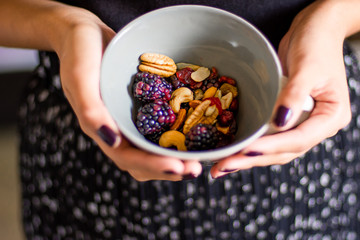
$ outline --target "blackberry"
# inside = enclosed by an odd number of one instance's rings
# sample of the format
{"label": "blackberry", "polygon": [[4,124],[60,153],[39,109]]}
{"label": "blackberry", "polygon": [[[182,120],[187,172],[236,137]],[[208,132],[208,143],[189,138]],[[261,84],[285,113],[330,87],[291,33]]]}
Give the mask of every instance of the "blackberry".
{"label": "blackberry", "polygon": [[156,132],[152,134],[145,135],[145,138],[152,142],[156,144],[159,144],[159,140],[161,136],[165,131],[166,130],[162,130],[158,132]]}
{"label": "blackberry", "polygon": [[213,149],[217,146],[219,139],[219,133],[216,127],[212,125],[206,124],[202,124],[200,123],[191,128],[189,132],[186,135],[185,145],[189,151],[199,151],[204,150]]}
{"label": "blackberry", "polygon": [[[169,104],[161,100],[156,100],[153,102],[147,103],[142,106],[139,110],[137,115],[136,126],[139,131],[142,135],[149,135],[155,134],[169,128],[175,122],[176,116],[171,108]],[[151,136],[147,136],[148,139]]]}
{"label": "blackberry", "polygon": [[152,101],[157,99],[166,100],[170,100],[171,96],[172,89],[172,85],[169,83],[162,77],[158,75],[145,72],[138,72],[135,76],[133,87],[133,96],[143,102],[147,102]]}

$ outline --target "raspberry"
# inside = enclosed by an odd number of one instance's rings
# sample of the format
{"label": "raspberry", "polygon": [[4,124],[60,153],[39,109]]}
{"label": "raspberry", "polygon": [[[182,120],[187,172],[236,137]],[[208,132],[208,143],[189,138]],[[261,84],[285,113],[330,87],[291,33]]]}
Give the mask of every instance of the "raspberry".
{"label": "raspberry", "polygon": [[133,87],[133,91],[134,97],[141,101],[146,102],[152,101],[157,99],[166,100],[170,100],[171,96],[172,89],[172,85],[169,83],[162,77],[158,75],[145,72],[138,72],[135,76]]}
{"label": "raspberry", "polygon": [[199,151],[204,150],[213,149],[217,146],[219,139],[219,133],[216,127],[212,125],[206,124],[202,124],[200,123],[191,128],[189,132],[186,135],[185,145],[189,151]]}
{"label": "raspberry", "polygon": [[[136,126],[139,131],[142,135],[150,135],[158,133],[169,128],[175,122],[176,116],[168,103],[160,100],[156,100],[153,102],[147,103],[142,106],[139,110],[137,115]],[[149,137],[151,136],[146,136]]]}

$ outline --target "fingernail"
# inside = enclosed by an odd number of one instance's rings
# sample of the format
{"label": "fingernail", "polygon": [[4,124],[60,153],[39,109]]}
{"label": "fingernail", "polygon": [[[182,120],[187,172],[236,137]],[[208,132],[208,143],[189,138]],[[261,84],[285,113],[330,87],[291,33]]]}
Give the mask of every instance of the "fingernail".
{"label": "fingernail", "polygon": [[280,106],[277,111],[276,116],[274,120],[275,125],[279,127],[282,127],[286,125],[286,124],[289,120],[292,115],[292,110],[284,106]]}
{"label": "fingernail", "polygon": [[197,176],[191,173],[185,175],[183,175],[182,179],[185,180],[191,180],[196,178]]}
{"label": "fingernail", "polygon": [[252,157],[259,156],[263,155],[263,153],[255,151],[250,151],[250,152],[243,154],[249,157]]}
{"label": "fingernail", "polygon": [[225,173],[227,174],[224,174],[216,176],[212,176],[213,179],[218,179],[226,176],[229,174]]}
{"label": "fingernail", "polygon": [[111,129],[107,126],[105,124],[98,129],[97,133],[104,142],[108,144],[108,145],[112,147],[117,145],[120,140],[120,137]]}
{"label": "fingernail", "polygon": [[219,171],[227,173],[233,172],[237,170],[238,169],[220,169]]}

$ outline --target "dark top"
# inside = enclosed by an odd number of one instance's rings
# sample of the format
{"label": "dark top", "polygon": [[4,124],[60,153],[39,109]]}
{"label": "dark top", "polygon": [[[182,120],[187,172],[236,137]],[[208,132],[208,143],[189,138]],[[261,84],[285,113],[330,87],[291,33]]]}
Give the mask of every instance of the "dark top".
{"label": "dark top", "polygon": [[296,14],[307,5],[314,1],[310,0],[275,0],[271,1],[267,0],[214,0],[210,1],[202,0],[197,0],[193,1],[187,0],[173,0],[169,1],[161,0],[110,0],[86,0],[78,1],[66,0],[62,2],[85,8],[96,14],[109,26],[116,31],[133,19],[140,15],[159,8],[173,5],[186,4],[197,4],[217,7],[229,11],[242,17],[258,27],[269,39],[277,49],[279,41],[286,32]]}

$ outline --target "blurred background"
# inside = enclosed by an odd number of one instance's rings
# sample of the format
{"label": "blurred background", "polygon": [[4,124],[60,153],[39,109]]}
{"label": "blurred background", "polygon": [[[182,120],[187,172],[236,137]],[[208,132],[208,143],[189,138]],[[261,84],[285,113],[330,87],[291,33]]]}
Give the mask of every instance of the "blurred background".
{"label": "blurred background", "polygon": [[[16,123],[17,117],[17,110],[21,94],[31,73],[38,63],[37,55],[36,51],[31,50],[4,48],[0,48],[0,238],[6,240],[25,240],[22,231],[20,205],[20,193],[18,161],[18,143]],[[360,59],[360,35],[350,38],[352,47],[356,50],[358,56]]]}
{"label": "blurred background", "polygon": [[4,48],[0,48],[0,238],[6,240],[22,240],[24,239],[21,227],[20,202],[20,189],[19,182],[17,150],[18,144],[16,123],[17,109],[21,94],[32,71],[38,63],[36,51],[20,49]]}

